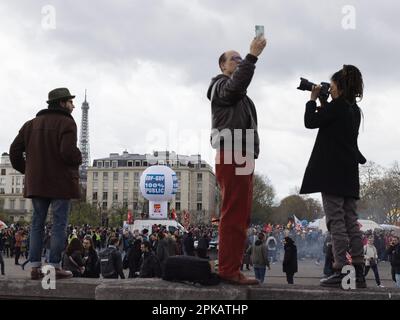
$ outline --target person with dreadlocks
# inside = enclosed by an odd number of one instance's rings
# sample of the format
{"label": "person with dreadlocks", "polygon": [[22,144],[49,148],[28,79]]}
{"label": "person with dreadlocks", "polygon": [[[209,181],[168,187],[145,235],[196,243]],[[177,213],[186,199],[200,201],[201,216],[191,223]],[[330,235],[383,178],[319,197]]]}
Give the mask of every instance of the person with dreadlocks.
{"label": "person with dreadlocks", "polygon": [[[346,253],[349,249],[356,275],[356,288],[365,288],[364,265],[362,234],[358,223],[357,206],[356,201],[360,198],[359,193],[360,186],[359,179],[359,164],[365,164],[366,160],[359,150],[357,141],[361,119],[361,111],[357,104],[357,99],[361,100],[363,96],[363,78],[359,69],[351,65],[344,65],[343,69],[335,73],[331,78],[330,94],[333,101],[328,102],[320,96],[321,86],[314,86],[311,95],[311,100],[307,102],[304,120],[306,129],[319,129],[315,144],[304,177],[300,193],[305,194],[321,192],[324,210],[326,215],[327,228],[331,235],[334,261],[333,266],[334,273],[329,277],[321,280],[321,286],[334,287],[340,287],[342,280],[345,275],[341,273],[343,267],[347,264]],[[317,107],[316,99],[320,99],[321,107]]]}

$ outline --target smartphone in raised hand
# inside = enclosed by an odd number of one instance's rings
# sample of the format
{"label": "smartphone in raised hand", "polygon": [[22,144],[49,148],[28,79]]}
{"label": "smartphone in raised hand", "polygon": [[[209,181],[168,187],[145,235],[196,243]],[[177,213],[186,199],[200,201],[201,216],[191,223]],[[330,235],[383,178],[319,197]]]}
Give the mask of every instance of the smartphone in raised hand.
{"label": "smartphone in raised hand", "polygon": [[260,25],[256,25],[255,28],[256,38],[259,38],[264,37],[264,26]]}

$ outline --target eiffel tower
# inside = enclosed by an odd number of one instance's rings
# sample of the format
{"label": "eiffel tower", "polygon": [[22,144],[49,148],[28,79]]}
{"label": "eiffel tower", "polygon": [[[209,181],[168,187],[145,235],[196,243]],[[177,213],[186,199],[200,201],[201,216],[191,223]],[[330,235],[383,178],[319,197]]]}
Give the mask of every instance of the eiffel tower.
{"label": "eiffel tower", "polygon": [[80,180],[82,185],[86,187],[87,177],[87,170],[90,164],[90,157],[89,134],[89,104],[87,101],[87,93],[85,89],[85,100],[82,104],[82,118],[81,123],[80,142],[79,147],[82,154],[82,164],[80,167]]}

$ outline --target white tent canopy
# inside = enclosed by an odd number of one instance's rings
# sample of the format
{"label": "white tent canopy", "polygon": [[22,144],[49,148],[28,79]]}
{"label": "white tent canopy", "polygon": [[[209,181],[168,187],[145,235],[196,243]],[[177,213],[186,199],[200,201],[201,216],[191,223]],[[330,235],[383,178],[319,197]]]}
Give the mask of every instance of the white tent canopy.
{"label": "white tent canopy", "polygon": [[[376,229],[383,229],[380,225],[375,222],[371,220],[363,220],[359,219],[358,221],[361,226],[361,232],[365,232],[369,230],[373,231]],[[313,228],[321,230],[323,233],[327,232],[326,221],[326,217],[323,217],[323,218],[315,220],[308,225],[309,228]]]}
{"label": "white tent canopy", "polygon": [[385,224],[381,224],[380,227],[385,230],[391,230],[400,231],[400,227],[392,225]]}

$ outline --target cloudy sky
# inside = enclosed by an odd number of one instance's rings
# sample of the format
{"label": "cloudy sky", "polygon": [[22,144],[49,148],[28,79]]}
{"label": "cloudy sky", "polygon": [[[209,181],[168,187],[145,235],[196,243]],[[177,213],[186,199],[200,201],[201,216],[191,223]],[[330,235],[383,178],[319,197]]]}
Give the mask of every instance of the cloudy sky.
{"label": "cloudy sky", "polygon": [[245,56],[254,35],[254,25],[261,24],[265,26],[268,45],[258,62],[255,76],[248,92],[257,106],[261,141],[261,153],[257,165],[257,171],[268,176],[275,187],[279,199],[289,194],[301,181],[317,132],[305,129],[303,123],[304,105],[310,94],[296,90],[301,75],[315,81],[325,81],[344,64],[354,64],[361,69],[365,82],[365,96],[360,105],[364,113],[364,125],[360,130],[359,147],[368,159],[387,167],[400,158],[399,137],[400,106],[396,99],[399,92],[400,66],[398,59],[400,50],[400,2],[393,0],[326,1],[306,0],[257,0],[253,1],[201,0],[64,0],[54,1],[2,0],[0,4],[0,94],[1,98],[0,151],[6,151],[21,126],[46,105],[48,91],[57,87],[67,87],[77,96],[74,116],[80,129],[80,107],[87,87],[90,106],[90,137],[91,159],[104,157],[113,152],[147,153],[156,150],[173,150],[181,154],[200,154],[213,165],[214,151],[209,147],[210,106],[205,94],[211,78],[219,73],[217,59],[222,52],[233,48]]}

